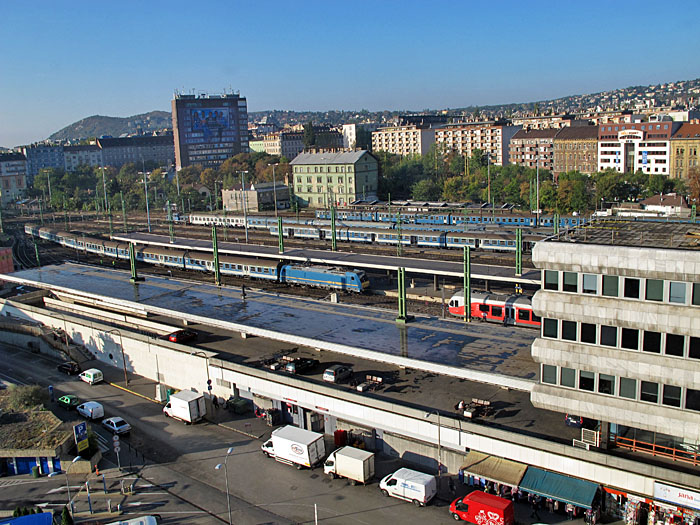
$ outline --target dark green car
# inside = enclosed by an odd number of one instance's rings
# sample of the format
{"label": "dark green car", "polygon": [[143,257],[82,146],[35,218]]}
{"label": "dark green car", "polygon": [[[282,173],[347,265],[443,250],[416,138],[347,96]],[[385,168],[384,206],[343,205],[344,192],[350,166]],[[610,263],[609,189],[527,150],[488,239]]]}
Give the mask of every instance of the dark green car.
{"label": "dark green car", "polygon": [[57,402],[59,406],[60,406],[68,410],[74,409],[81,403],[78,397],[74,395],[64,395],[59,398]]}

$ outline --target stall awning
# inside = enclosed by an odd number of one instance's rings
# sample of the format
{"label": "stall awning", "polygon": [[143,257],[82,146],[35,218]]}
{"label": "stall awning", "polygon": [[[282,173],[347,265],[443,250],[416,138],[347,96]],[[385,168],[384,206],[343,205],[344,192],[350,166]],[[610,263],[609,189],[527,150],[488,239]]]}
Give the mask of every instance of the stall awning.
{"label": "stall awning", "polygon": [[579,479],[555,473],[542,470],[535,467],[528,467],[528,468],[520,483],[520,488],[525,491],[538,494],[544,497],[550,497],[553,499],[585,508],[591,508],[592,503],[599,486],[593,483]]}
{"label": "stall awning", "polygon": [[461,468],[464,472],[493,481],[516,487],[519,486],[520,482],[528,467],[524,464],[474,451],[470,451],[466,458],[464,463]]}

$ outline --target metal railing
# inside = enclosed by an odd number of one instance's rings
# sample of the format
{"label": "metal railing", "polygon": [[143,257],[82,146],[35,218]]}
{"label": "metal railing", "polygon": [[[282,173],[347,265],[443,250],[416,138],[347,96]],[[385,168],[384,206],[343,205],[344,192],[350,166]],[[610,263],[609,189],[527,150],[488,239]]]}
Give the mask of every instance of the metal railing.
{"label": "metal railing", "polygon": [[614,445],[636,452],[646,453],[656,456],[667,458],[673,461],[682,461],[696,466],[700,466],[700,453],[693,451],[676,448],[643,441],[633,438],[629,438],[616,435],[611,436]]}

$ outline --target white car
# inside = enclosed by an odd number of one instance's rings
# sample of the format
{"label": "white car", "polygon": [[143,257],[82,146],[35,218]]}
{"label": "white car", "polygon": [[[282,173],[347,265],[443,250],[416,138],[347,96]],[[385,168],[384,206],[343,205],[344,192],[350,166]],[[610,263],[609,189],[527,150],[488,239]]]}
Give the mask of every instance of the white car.
{"label": "white car", "polygon": [[95,420],[100,419],[104,416],[104,408],[100,403],[92,401],[88,401],[77,406],[76,409],[79,414],[86,418]]}
{"label": "white car", "polygon": [[123,418],[119,417],[111,417],[104,420],[101,425],[115,434],[125,434],[130,432],[131,427]]}

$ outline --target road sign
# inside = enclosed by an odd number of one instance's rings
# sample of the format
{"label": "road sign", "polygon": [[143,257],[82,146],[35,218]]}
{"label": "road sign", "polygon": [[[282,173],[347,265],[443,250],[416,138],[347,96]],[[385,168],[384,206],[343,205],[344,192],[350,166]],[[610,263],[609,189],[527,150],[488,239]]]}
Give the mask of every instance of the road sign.
{"label": "road sign", "polygon": [[76,443],[78,452],[81,452],[89,447],[87,428],[87,422],[83,422],[73,427],[75,442]]}
{"label": "road sign", "polygon": [[647,151],[643,151],[642,154],[642,162],[645,166],[648,162],[648,153]]}
{"label": "road sign", "polygon": [[116,435],[113,435],[112,440],[115,442],[119,442],[120,439],[118,435],[114,434]]}

